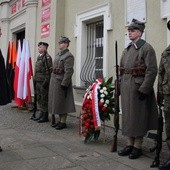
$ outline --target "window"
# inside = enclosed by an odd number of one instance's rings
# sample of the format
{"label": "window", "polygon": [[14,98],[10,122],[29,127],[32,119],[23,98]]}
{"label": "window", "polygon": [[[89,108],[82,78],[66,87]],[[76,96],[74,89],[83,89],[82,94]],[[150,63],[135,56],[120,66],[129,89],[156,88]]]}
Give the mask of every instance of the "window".
{"label": "window", "polygon": [[82,86],[88,86],[88,85],[93,83],[96,79],[97,78],[103,78],[103,20],[102,20],[100,21],[99,21],[87,24],[87,44],[86,53],[87,55],[85,60],[83,64],[83,66],[81,70],[80,77],[81,81],[85,84]]}
{"label": "window", "polygon": [[112,28],[112,24],[111,3],[105,3],[82,12],[76,15],[76,21],[74,29],[74,34],[77,39],[76,40],[76,86],[78,87],[87,86],[95,81],[96,78],[101,77],[107,77],[108,75],[108,31],[113,29]]}

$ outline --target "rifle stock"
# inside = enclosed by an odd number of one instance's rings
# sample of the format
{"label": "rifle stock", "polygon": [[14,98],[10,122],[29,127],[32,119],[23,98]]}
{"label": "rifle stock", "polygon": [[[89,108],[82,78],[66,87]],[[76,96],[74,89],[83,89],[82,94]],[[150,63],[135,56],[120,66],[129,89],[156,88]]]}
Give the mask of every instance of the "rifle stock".
{"label": "rifle stock", "polygon": [[111,152],[113,152],[117,151],[117,138],[119,127],[119,114],[120,110],[119,105],[119,77],[118,68],[119,70],[118,62],[117,47],[117,40],[115,43],[116,62],[116,73],[115,88],[115,109],[114,120],[115,134],[114,134],[111,148]]}
{"label": "rifle stock", "polygon": [[151,168],[158,167],[160,163],[160,154],[162,147],[162,140],[163,124],[162,107],[161,109],[162,105],[160,103],[159,107],[159,111],[158,124],[156,139],[156,146],[154,148],[150,149],[150,152],[152,152],[156,151],[156,155],[153,162],[152,161],[152,165],[150,166]]}
{"label": "rifle stock", "polygon": [[36,81],[34,79],[34,111],[33,116],[36,117],[37,105],[37,95],[36,92],[37,94],[36,89]]}

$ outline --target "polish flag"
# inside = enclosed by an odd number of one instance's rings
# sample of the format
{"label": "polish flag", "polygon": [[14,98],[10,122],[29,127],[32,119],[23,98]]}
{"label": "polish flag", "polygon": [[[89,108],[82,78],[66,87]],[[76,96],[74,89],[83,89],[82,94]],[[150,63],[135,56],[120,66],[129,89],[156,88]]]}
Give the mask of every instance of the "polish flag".
{"label": "polish flag", "polygon": [[14,84],[14,91],[15,93],[14,100],[17,105],[23,105],[21,104],[19,103],[21,102],[22,103],[23,102],[19,100],[21,99],[17,98],[18,83],[19,71],[19,70],[21,58],[21,45],[20,40],[18,40],[18,44],[17,57],[15,69]]}
{"label": "polish flag", "polygon": [[30,50],[29,41],[26,41],[25,57],[25,64],[24,79],[23,94],[23,98],[27,101],[31,101],[31,95],[30,82],[31,78],[33,75],[32,66],[31,57]]}
{"label": "polish flag", "polygon": [[23,97],[24,83],[25,67],[25,57],[26,45],[26,41],[24,38],[23,42],[21,56],[19,67],[18,82],[17,93],[17,97],[19,100],[18,107],[21,107],[23,105],[25,101]]}

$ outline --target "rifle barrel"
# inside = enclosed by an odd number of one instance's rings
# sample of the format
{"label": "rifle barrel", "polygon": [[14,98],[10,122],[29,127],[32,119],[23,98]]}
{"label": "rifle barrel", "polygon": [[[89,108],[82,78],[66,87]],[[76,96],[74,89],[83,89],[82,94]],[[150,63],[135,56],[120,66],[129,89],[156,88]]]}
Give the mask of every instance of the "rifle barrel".
{"label": "rifle barrel", "polygon": [[118,63],[118,51],[117,40],[115,43],[115,49],[116,65],[116,73],[115,88],[115,112],[114,119],[115,133],[113,137],[112,147],[111,148],[111,152],[113,152],[117,151],[117,138],[119,127],[119,93],[118,95],[119,91],[119,79],[118,66],[119,68]]}

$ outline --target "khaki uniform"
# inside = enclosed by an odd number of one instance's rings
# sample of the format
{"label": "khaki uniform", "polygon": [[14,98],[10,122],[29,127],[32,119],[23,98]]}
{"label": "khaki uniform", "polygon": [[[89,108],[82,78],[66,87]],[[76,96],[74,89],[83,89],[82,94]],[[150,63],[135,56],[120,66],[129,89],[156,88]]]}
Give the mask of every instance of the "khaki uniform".
{"label": "khaki uniform", "polygon": [[158,78],[158,90],[159,94],[164,96],[164,106],[165,124],[167,139],[167,143],[170,150],[170,46],[168,46],[162,54],[162,55],[159,67]]}
{"label": "khaki uniform", "polygon": [[52,66],[52,59],[50,55],[48,54],[42,54],[41,56],[39,55],[36,62],[35,67],[35,71],[34,80],[36,83],[36,87],[37,101],[39,106],[39,110],[43,113],[48,113],[48,93],[49,89],[50,75],[49,68],[53,67]]}

